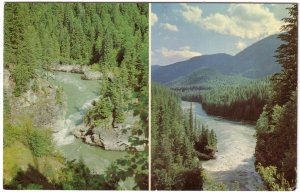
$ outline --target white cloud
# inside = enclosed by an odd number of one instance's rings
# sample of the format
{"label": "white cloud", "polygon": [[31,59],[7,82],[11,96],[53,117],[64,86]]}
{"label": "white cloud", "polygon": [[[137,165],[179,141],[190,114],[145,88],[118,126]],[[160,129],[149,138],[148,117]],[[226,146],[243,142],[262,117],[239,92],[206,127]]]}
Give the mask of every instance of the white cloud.
{"label": "white cloud", "polygon": [[157,51],[160,52],[162,56],[170,58],[187,59],[197,56],[203,55],[199,52],[190,50],[190,47],[186,46],[187,47],[182,47],[178,49],[180,50],[175,50],[169,49],[164,47]]}
{"label": "white cloud", "polygon": [[245,49],[247,45],[242,41],[237,41],[239,42],[235,43],[235,46],[240,50],[244,49],[244,47]]}
{"label": "white cloud", "polygon": [[202,10],[198,7],[193,7],[197,10],[197,14],[194,14],[194,18],[189,18],[192,14],[192,7],[187,5],[183,3],[183,11],[181,11],[182,16],[190,23],[194,23],[208,30],[227,35],[237,36],[238,37],[251,39],[256,38],[260,38],[276,33],[280,32],[280,27],[282,23],[269,9],[261,4],[232,4],[228,9],[226,14],[214,13],[206,17],[201,16]]}
{"label": "white cloud", "polygon": [[151,13],[151,26],[154,26],[155,24],[158,20],[158,18],[156,14],[152,12]]}
{"label": "white cloud", "polygon": [[201,19],[202,11],[199,7],[194,6],[190,6],[185,3],[180,4],[183,6],[184,10],[181,11],[181,13],[185,19],[189,22],[197,22]]}
{"label": "white cloud", "polygon": [[183,47],[181,47],[176,50],[177,49],[169,49],[164,47],[155,50],[155,57],[152,57],[152,63],[156,63],[153,61],[156,61],[156,58],[160,58],[159,60],[159,64],[162,65],[170,64],[181,61],[189,59],[193,57],[202,55],[200,52],[191,50],[191,47],[187,46]]}
{"label": "white cloud", "polygon": [[161,26],[163,28],[170,31],[174,32],[178,32],[178,29],[176,25],[174,25],[167,23],[162,23]]}

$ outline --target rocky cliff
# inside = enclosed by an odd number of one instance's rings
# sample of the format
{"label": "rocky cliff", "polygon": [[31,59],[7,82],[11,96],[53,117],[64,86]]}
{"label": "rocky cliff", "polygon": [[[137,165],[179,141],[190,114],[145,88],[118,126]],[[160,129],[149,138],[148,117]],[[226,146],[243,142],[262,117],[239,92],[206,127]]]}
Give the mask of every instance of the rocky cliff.
{"label": "rocky cliff", "polygon": [[60,92],[58,87],[53,85],[47,81],[43,79],[39,78],[32,80],[29,84],[30,87],[27,92],[23,93],[21,96],[17,97],[13,96],[14,83],[11,77],[10,71],[4,68],[4,92],[7,99],[10,104],[10,112],[11,118],[14,122],[12,123],[17,123],[17,120],[21,117],[28,116],[32,119],[34,127],[45,128],[51,128],[54,132],[59,130],[63,126],[64,122],[64,118],[66,111],[66,104],[64,101],[64,96],[62,92]]}

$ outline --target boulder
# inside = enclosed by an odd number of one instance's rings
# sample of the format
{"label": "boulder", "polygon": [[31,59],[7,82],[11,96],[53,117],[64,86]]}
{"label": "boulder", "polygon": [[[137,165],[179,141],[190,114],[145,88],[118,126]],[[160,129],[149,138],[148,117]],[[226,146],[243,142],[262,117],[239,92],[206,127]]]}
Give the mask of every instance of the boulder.
{"label": "boulder", "polygon": [[92,139],[90,135],[86,135],[88,136],[84,136],[83,139],[84,142],[91,145],[94,145],[94,141],[93,143]]}
{"label": "boulder", "polygon": [[94,134],[91,136],[93,141],[97,146],[104,147],[103,141],[98,134]]}

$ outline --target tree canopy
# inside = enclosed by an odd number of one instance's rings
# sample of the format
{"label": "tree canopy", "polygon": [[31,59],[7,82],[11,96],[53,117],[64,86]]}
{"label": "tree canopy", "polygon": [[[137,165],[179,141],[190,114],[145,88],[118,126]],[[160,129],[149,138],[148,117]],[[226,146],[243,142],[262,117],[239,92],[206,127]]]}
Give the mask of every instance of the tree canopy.
{"label": "tree canopy", "polygon": [[[257,166],[259,171],[267,183],[269,189],[276,190],[287,190],[294,189],[296,185],[297,155],[297,86],[298,36],[298,5],[294,4],[289,9],[289,17],[282,19],[285,23],[282,27],[283,33],[278,36],[284,43],[278,47],[276,57],[280,65],[282,65],[283,69],[281,73],[274,74],[272,78],[272,94],[265,107],[256,124],[257,132],[257,143],[255,153]],[[272,182],[266,175],[271,174],[274,178]]]}

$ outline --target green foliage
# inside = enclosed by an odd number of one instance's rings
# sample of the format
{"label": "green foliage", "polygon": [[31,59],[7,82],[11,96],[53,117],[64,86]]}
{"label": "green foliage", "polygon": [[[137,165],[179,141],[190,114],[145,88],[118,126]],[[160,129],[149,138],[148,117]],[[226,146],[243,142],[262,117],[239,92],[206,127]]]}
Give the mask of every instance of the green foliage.
{"label": "green foliage", "polygon": [[56,99],[56,104],[61,105],[63,104],[63,87],[58,87],[56,90],[55,101]]}
{"label": "green foliage", "polygon": [[102,118],[105,119],[109,117],[111,115],[112,107],[111,100],[110,102],[109,98],[105,97],[107,98],[103,98],[99,103],[97,107],[99,108],[99,116],[100,114]]}
{"label": "green foliage", "polygon": [[120,181],[124,181],[128,178],[134,178],[135,184],[134,188],[132,189],[139,190],[147,190],[148,188],[148,153],[147,151],[141,152],[132,152],[123,158],[118,160],[113,164],[108,169],[105,174],[106,176],[106,180],[105,184],[107,189],[115,189],[117,188]]}
{"label": "green foliage", "polygon": [[7,147],[14,143],[16,141],[18,141],[24,144],[24,145],[28,145],[29,141],[29,136],[31,133],[33,125],[31,120],[28,118],[24,118],[20,120],[20,123],[14,124],[11,123],[9,119],[5,118],[4,121],[4,146]]}
{"label": "green foliage", "polygon": [[200,163],[196,156],[196,152],[194,148],[194,142],[192,138],[194,127],[193,122],[193,117],[191,111],[187,116],[181,109],[179,97],[173,92],[163,87],[156,84],[152,84],[152,101],[151,106],[152,116],[151,120],[152,130],[151,154],[152,162],[152,169],[151,177],[152,189],[162,190],[172,190],[170,189],[179,190],[201,190],[202,188],[201,170],[199,168]]}
{"label": "green foliage", "polygon": [[[180,93],[183,100],[193,101],[202,103],[202,105],[206,112],[211,115],[221,116],[229,119],[238,120],[256,121],[258,118],[269,96],[269,89],[270,85],[267,80],[261,80],[253,81],[247,80],[249,81],[243,81],[236,83],[231,82],[227,84],[223,81],[211,81],[200,86],[195,86],[177,87],[171,88]],[[234,80],[239,81],[238,78]]]}
{"label": "green foliage", "polygon": [[19,96],[26,91],[27,91],[28,87],[28,83],[33,76],[33,74],[31,70],[29,65],[18,65],[13,69],[12,74],[12,75],[16,84],[15,87],[14,91],[14,95],[18,97]]}
{"label": "green foliage", "polygon": [[116,107],[113,113],[115,114],[113,115],[116,123],[123,123],[125,119],[124,113],[122,109],[120,107]]}
{"label": "green foliage", "polygon": [[36,92],[40,89],[39,88],[37,80],[34,80],[32,85],[31,88],[34,92]]}
{"label": "green foliage", "polygon": [[262,177],[263,180],[266,184],[269,190],[276,191],[286,191],[291,190],[289,183],[284,177],[284,176],[280,174],[277,172],[277,168],[274,166],[263,167],[260,163],[258,163],[257,168],[258,172]]}
{"label": "green foliage", "polygon": [[93,71],[100,71],[100,65],[98,64],[94,64],[90,66],[92,67],[90,69]]}
{"label": "green foliage", "polygon": [[44,188],[40,185],[36,184],[30,184],[24,189],[29,190],[40,190]]}
{"label": "green foliage", "polygon": [[288,8],[290,12],[290,17],[283,19],[285,23],[282,28],[284,32],[279,37],[284,43],[278,47],[276,56],[278,61],[283,67],[283,72],[273,75],[272,80],[272,95],[259,118],[256,125],[257,131],[257,142],[255,152],[256,160],[256,164],[260,173],[269,187],[270,189],[279,190],[286,190],[289,188],[294,189],[296,185],[297,151],[297,42],[297,19],[298,7],[296,3],[290,8]]}
{"label": "green foliage", "polygon": [[[204,160],[208,160],[208,158],[214,158],[214,155],[217,150],[217,137],[213,129],[209,130],[209,129],[199,122],[197,124],[196,130],[198,130],[195,134],[195,142],[194,146],[195,150],[199,152],[199,153],[203,153],[207,155],[209,156],[206,158],[204,158]],[[201,130],[200,132],[200,127],[202,127]],[[200,156],[201,158],[201,155]]]}
{"label": "green foliage", "polygon": [[286,23],[281,27],[282,32],[278,37],[284,42],[277,48],[275,57],[277,58],[277,62],[283,67],[283,71],[272,76],[272,80],[274,87],[275,94],[274,95],[273,102],[277,103],[282,106],[284,103],[288,102],[293,93],[297,88],[298,51],[298,5],[294,3],[291,7],[287,8],[289,11],[289,17],[281,19]]}
{"label": "green foliage", "polygon": [[119,67],[126,68],[130,73],[128,82],[132,88],[141,88],[147,83],[148,63],[144,57],[148,47],[148,18],[147,3],[136,3],[132,4],[120,3],[113,4],[107,3],[12,3],[10,2],[5,4],[4,39],[4,62],[6,67],[15,72],[13,76],[16,83],[15,95],[18,96],[28,89],[27,85],[32,77],[33,72],[38,69],[50,70],[54,64],[69,64],[92,65],[94,70],[98,70],[107,67]]}
{"label": "green foliage", "polygon": [[99,189],[99,182],[101,182],[101,178],[97,181],[96,177],[99,177],[99,175],[93,175],[91,172],[85,165],[82,161],[77,162],[73,161],[69,161],[65,163],[65,167],[61,170],[60,174],[59,183],[65,191],[66,190],[75,190],[73,189],[82,190],[86,190]]}
{"label": "green foliage", "polygon": [[32,122],[33,121],[29,118],[24,117],[17,120],[18,121],[20,121],[16,124],[12,124],[9,119],[5,118],[4,121],[4,147],[8,147],[14,143],[16,141],[23,143],[26,146],[30,147],[30,148],[35,156],[39,157],[51,154],[53,149],[53,146],[51,138],[52,138],[51,133],[49,130],[45,129],[40,129],[33,126]]}
{"label": "green foliage", "polygon": [[43,130],[35,128],[35,130],[34,128],[30,134],[28,142],[32,151],[34,156],[38,157],[50,155],[52,153],[53,147],[52,141],[51,138],[52,138],[51,133],[49,130]]}

